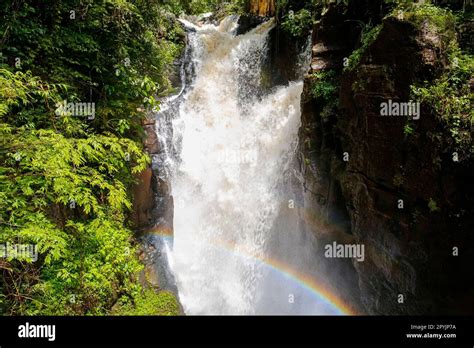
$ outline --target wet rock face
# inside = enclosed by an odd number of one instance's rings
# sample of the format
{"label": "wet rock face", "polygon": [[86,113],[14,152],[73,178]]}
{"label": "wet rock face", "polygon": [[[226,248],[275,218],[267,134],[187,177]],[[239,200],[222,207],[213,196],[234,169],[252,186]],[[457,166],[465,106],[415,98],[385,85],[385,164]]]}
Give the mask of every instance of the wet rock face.
{"label": "wet rock face", "polygon": [[[350,157],[341,180],[343,194],[351,205],[350,212],[353,234],[362,242],[367,244],[368,253],[367,262],[356,265],[360,278],[362,300],[369,313],[419,314],[424,313],[456,313],[461,309],[454,307],[458,300],[447,297],[460,290],[466,270],[462,271],[452,253],[452,247],[457,245],[466,231],[458,230],[452,215],[464,206],[462,189],[455,177],[464,175],[462,170],[450,167],[449,163],[441,169],[433,165],[433,160],[436,156],[436,144],[427,134],[438,127],[435,117],[422,107],[420,118],[417,122],[417,136],[409,139],[404,135],[405,117],[385,118],[380,116],[380,104],[390,99],[405,102],[410,100],[410,85],[418,81],[432,81],[444,68],[440,37],[423,27],[417,28],[410,24],[391,18],[384,22],[383,27],[376,41],[368,48],[355,72],[343,77],[341,91],[342,113],[338,127],[342,135],[342,148],[348,152]],[[428,209],[428,202],[433,196],[443,210],[435,213]],[[398,303],[398,295],[404,295],[404,304]]]}
{"label": "wet rock face", "polygon": [[247,14],[245,15],[241,15],[238,20],[238,27],[236,30],[236,35],[240,35],[244,34],[260,25],[261,24],[266,20],[264,19],[266,18],[253,15],[249,15]]}
{"label": "wet rock face", "polygon": [[[154,212],[156,208],[156,196],[163,192],[162,196],[170,194],[166,190],[166,186],[159,178],[156,172],[150,167],[149,167],[137,175],[137,184],[132,188],[133,200],[133,207],[132,220],[136,229],[140,231],[149,228],[154,225],[156,218]],[[160,144],[155,129],[155,120],[150,119],[144,121],[144,128],[145,132],[144,147],[147,153],[152,156],[158,154],[160,150]]]}
{"label": "wet rock face", "polygon": [[[169,290],[177,296],[177,290],[174,278],[168,267],[168,262],[162,251],[164,247],[164,237],[172,235],[173,223],[173,200],[169,183],[159,176],[162,168],[157,168],[152,165],[137,175],[138,182],[133,189],[133,209],[132,220],[135,228],[140,234],[141,247],[138,255],[145,268],[140,274],[140,281],[144,286],[153,288],[157,290]],[[146,151],[153,159],[160,154],[161,145],[156,132],[156,119],[147,119],[144,123],[145,134],[144,145]]]}
{"label": "wet rock face", "polygon": [[[473,169],[471,164],[454,165],[437,147],[435,142],[429,134],[441,126],[432,114],[422,106],[415,136],[407,138],[404,132],[406,117],[380,117],[380,104],[390,99],[403,102],[410,100],[410,84],[420,81],[432,81],[444,70],[445,64],[440,38],[426,27],[418,27],[392,17],[385,20],[377,38],[363,54],[357,67],[350,72],[342,73],[342,57],[349,55],[354,43],[346,39],[358,29],[345,26],[345,14],[336,12],[330,13],[331,18],[316,25],[313,38],[313,72],[336,69],[341,79],[339,107],[330,106],[309,96],[308,90],[311,80],[307,81],[300,134],[301,162],[304,190],[304,205],[310,209],[328,217],[328,224],[340,226],[337,233],[326,227],[325,239],[339,241],[348,240],[365,245],[365,262],[352,262],[358,288],[349,296],[358,297],[366,313],[374,314],[459,314],[472,312],[472,299],[468,296],[474,286],[468,262],[473,258],[472,222],[463,211],[473,203],[463,183]],[[452,247],[462,245],[465,254],[462,258],[453,256]],[[432,212],[428,207],[428,203],[433,197],[441,211]],[[442,157],[443,166],[434,165],[433,158]],[[399,303],[399,295],[403,295],[403,303]],[[324,226],[319,226],[318,235]]]}
{"label": "wet rock face", "polygon": [[[324,101],[313,98],[310,91],[313,80],[308,76],[305,83],[302,99],[302,126],[299,131],[300,147],[299,165],[301,174],[300,179],[302,190],[300,203],[304,208],[304,214],[299,215],[308,233],[314,233],[322,246],[336,242],[342,244],[350,244],[359,242],[352,233],[351,223],[346,200],[342,193],[340,174],[344,170],[344,165],[339,156],[342,152],[341,142],[336,125],[338,115],[335,107],[326,105]],[[349,21],[350,14],[346,13],[340,5],[329,8],[324,17],[313,27],[310,74],[332,70],[341,73],[343,58],[348,56],[352,50],[359,35],[360,30],[357,26],[355,21]],[[330,281],[338,286],[336,292],[340,298],[353,305],[356,312],[362,313],[366,311],[362,304],[359,289],[359,275],[351,259],[327,259],[322,256],[318,262],[318,266]],[[323,249],[320,255],[324,255]]]}
{"label": "wet rock face", "polygon": [[[281,85],[285,85],[290,81],[294,81],[301,78],[301,62],[299,62],[299,58],[308,45],[308,39],[305,37],[294,37],[286,31],[282,29],[281,25],[276,25],[270,32],[268,42],[268,53],[262,69],[263,70],[262,79],[264,89],[270,89],[275,86]],[[246,33],[255,28],[269,19],[260,15],[250,14],[239,16],[238,25],[236,31],[236,35],[241,35]]]}
{"label": "wet rock face", "polygon": [[155,121],[153,120],[148,120],[145,122],[144,129],[145,127],[146,138],[144,143],[145,147],[145,150],[150,154],[155,154],[159,153],[160,149],[160,145],[157,136],[155,129]]}
{"label": "wet rock face", "polygon": [[154,195],[152,183],[152,175],[153,177],[152,169],[149,167],[144,171],[137,175],[138,182],[133,188],[133,207],[132,220],[135,227],[139,230],[147,227],[151,225],[152,219],[151,212],[153,208],[154,202]]}

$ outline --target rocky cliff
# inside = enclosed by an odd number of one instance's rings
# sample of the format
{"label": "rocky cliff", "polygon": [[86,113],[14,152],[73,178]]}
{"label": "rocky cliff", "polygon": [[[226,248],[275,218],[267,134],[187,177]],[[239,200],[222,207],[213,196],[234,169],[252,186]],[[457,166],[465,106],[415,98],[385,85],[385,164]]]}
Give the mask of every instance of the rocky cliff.
{"label": "rocky cliff", "polygon": [[[409,102],[411,98],[411,86],[425,82],[432,83],[450,68],[445,36],[456,41],[456,33],[438,32],[427,19],[415,22],[406,18],[403,12],[385,17],[383,3],[374,1],[371,6],[331,6],[314,26],[311,70],[306,79],[300,140],[304,212],[300,215],[309,229],[325,242],[357,243],[365,245],[365,261],[342,265],[340,261],[321,260],[330,274],[331,268],[343,267],[347,273],[342,281],[349,287],[356,282],[356,288],[345,293],[355,301],[362,304],[361,311],[371,314],[446,314],[473,313],[472,295],[473,281],[469,262],[473,260],[472,218],[469,214],[473,201],[471,178],[473,170],[472,153],[465,153],[462,160],[453,159],[453,154],[460,149],[448,141],[449,131],[434,110],[422,103],[420,119],[411,123],[415,129],[407,132],[407,117],[381,117],[380,104],[389,100]],[[362,29],[370,22],[378,26],[372,31],[373,36],[362,42]],[[329,97],[320,91],[328,84],[337,88],[335,93]]]}

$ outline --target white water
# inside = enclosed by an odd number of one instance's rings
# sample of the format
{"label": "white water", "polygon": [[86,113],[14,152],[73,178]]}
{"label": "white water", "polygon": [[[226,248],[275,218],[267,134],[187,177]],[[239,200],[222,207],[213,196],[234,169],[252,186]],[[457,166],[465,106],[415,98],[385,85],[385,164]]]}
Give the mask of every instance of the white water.
{"label": "white water", "polygon": [[[199,27],[187,22],[186,26],[194,28],[189,34],[195,76],[192,86],[184,92],[172,124],[172,141],[176,157],[163,159],[163,163],[171,163],[171,183],[174,200],[174,242],[168,256],[171,268],[175,276],[181,302],[186,314],[326,313],[323,307],[295,283],[278,274],[260,261],[277,255],[301,268],[311,266],[312,239],[298,234],[293,223],[280,224],[282,211],[289,198],[284,195],[285,174],[289,173],[297,142],[297,134],[300,123],[300,100],[303,84],[298,82],[277,88],[266,94],[260,93],[261,66],[267,54],[268,34],[274,22],[267,22],[244,35],[235,36],[236,18],[229,17],[218,26],[208,25]],[[288,294],[300,298],[299,304],[288,304]]]}

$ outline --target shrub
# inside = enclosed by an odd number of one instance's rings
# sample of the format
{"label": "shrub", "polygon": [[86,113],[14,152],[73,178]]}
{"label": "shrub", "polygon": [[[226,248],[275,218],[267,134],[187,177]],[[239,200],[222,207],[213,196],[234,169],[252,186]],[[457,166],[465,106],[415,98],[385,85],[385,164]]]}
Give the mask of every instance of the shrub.
{"label": "shrub", "polygon": [[117,309],[112,313],[115,315],[161,315],[166,316],[179,315],[180,311],[178,303],[174,295],[167,291],[162,291],[158,293],[151,289],[146,289],[132,300],[124,298],[120,301]]}
{"label": "shrub", "polygon": [[382,24],[374,27],[369,26],[371,25],[366,25],[363,29],[361,34],[360,47],[352,52],[352,53],[348,58],[348,63],[345,67],[344,70],[348,71],[354,69],[359,63],[361,59],[363,54],[366,50],[376,39],[382,28]]}
{"label": "shrub", "polygon": [[313,20],[312,15],[310,11],[306,9],[302,9],[294,13],[290,12],[283,17],[282,28],[293,36],[300,37],[304,36],[308,34],[312,28]]}
{"label": "shrub", "polygon": [[334,98],[336,93],[338,89],[335,78],[336,75],[334,70],[328,70],[330,71],[325,71],[314,73],[310,76],[312,82],[310,90],[313,97],[315,98],[322,99],[327,102]]}

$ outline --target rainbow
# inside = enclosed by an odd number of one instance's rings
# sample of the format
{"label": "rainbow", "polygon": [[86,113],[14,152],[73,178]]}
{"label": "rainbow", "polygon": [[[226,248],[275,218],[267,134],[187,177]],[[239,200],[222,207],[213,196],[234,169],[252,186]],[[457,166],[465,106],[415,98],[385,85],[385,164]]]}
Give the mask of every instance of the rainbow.
{"label": "rainbow", "polygon": [[[276,259],[256,255],[253,253],[237,248],[235,244],[221,239],[208,240],[208,244],[219,249],[237,256],[253,260],[263,264],[272,270],[297,284],[311,293],[326,304],[337,310],[339,315],[359,315],[353,307],[346,303],[336,295],[328,288],[313,278],[296,270],[290,266]],[[154,228],[148,232],[169,241],[173,241],[173,231],[169,228]]]}

